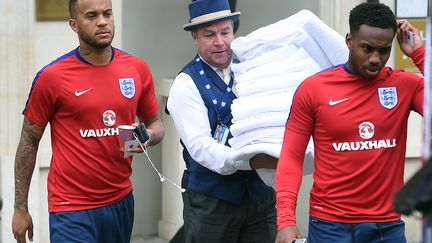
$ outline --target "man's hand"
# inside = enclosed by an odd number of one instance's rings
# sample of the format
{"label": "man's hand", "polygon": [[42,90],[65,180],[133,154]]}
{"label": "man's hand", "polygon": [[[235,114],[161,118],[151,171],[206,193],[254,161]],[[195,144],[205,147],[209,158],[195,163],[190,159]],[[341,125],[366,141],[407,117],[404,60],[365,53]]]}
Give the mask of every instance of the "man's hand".
{"label": "man's hand", "polygon": [[32,218],[27,209],[25,208],[16,208],[14,211],[12,222],[12,229],[15,240],[16,239],[17,243],[26,243],[26,234],[28,230],[28,237],[30,241],[33,241],[33,225]]}
{"label": "man's hand", "polygon": [[252,169],[267,168],[276,169],[277,166],[278,158],[276,158],[266,154],[258,154],[251,158],[250,161],[250,165]]}
{"label": "man's hand", "polygon": [[[142,145],[145,149],[146,148],[148,140],[150,140],[150,132],[147,130],[149,137],[149,138],[146,142],[141,144],[141,146],[139,146],[138,142],[137,145],[137,147],[129,148],[127,150],[128,152],[133,153],[142,153],[144,152],[142,148],[143,147],[141,147]],[[139,123],[132,123],[131,126],[135,128],[137,128],[139,125]],[[134,140],[136,139],[134,134]]]}
{"label": "man's hand", "polygon": [[[402,20],[398,20],[397,39],[400,47],[402,51],[406,56],[411,57],[412,52],[418,48],[423,46],[423,42],[420,35],[420,32],[406,20],[404,19],[400,19]],[[413,45],[411,46],[408,40],[410,37],[410,31],[412,34],[412,43]]]}
{"label": "man's hand", "polygon": [[299,238],[303,238],[302,237],[298,230],[297,226],[288,226],[278,231],[277,236],[275,243],[292,243],[295,239]]}
{"label": "man's hand", "polygon": [[[163,124],[159,113],[157,113],[157,114],[151,117],[147,118],[139,118],[139,121],[145,124],[146,128],[149,138],[145,143],[141,144],[144,148],[151,146],[153,146],[159,143],[160,143],[163,138],[165,133],[165,129]],[[134,148],[128,149],[129,152],[134,153],[142,153],[143,151],[141,147],[136,147],[138,148]],[[132,126],[136,127],[140,124],[138,123],[133,123]]]}

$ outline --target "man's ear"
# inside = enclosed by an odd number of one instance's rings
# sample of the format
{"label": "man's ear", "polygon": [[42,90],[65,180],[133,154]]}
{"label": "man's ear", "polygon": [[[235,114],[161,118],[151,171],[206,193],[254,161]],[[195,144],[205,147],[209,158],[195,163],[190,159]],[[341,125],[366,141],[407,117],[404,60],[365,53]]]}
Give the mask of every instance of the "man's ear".
{"label": "man's ear", "polygon": [[346,44],[349,49],[351,49],[352,45],[352,40],[353,42],[352,35],[349,33],[347,33],[345,39]]}
{"label": "man's ear", "polygon": [[197,34],[195,30],[194,30],[192,31],[191,32],[191,36],[194,41],[197,39]]}
{"label": "man's ear", "polygon": [[70,20],[69,18],[69,24],[72,30],[76,33],[78,32],[78,29],[76,20],[71,18]]}
{"label": "man's ear", "polygon": [[194,31],[191,31],[191,35],[193,42],[195,46],[196,48],[197,46],[197,41],[198,35],[197,37],[197,33],[194,29]]}

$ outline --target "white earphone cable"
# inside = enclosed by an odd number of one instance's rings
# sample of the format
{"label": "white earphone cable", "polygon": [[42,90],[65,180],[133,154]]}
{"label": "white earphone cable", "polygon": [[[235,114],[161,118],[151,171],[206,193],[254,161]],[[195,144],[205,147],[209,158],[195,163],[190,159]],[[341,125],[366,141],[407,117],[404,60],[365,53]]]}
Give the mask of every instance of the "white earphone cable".
{"label": "white earphone cable", "polygon": [[156,172],[157,173],[159,177],[161,182],[167,181],[180,190],[182,193],[185,192],[185,189],[180,187],[180,186],[165,176],[161,173],[159,171],[155,166],[151,160],[149,156],[147,151],[147,147],[145,145],[143,146],[141,142],[139,140],[136,133],[134,132],[133,134],[134,138],[138,141],[140,146],[147,158],[150,164]]}

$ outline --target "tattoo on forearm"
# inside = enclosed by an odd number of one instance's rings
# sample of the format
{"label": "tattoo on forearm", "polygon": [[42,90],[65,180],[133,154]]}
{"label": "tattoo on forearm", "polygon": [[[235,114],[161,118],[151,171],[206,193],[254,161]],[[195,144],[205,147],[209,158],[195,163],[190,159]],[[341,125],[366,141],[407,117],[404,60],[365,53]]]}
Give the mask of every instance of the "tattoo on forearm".
{"label": "tattoo on forearm", "polygon": [[28,197],[29,188],[36,161],[36,156],[40,140],[44,131],[44,127],[40,127],[24,118],[23,128],[22,129],[20,141],[18,146],[16,155],[15,160],[15,204],[14,206],[16,209],[21,208],[27,209]]}

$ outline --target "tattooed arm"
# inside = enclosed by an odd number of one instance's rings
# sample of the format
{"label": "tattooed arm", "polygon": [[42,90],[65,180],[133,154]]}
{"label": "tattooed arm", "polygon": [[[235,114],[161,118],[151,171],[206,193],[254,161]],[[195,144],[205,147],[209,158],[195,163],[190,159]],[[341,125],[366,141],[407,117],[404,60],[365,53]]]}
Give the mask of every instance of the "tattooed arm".
{"label": "tattooed arm", "polygon": [[18,243],[26,243],[26,233],[28,230],[28,237],[30,241],[33,241],[33,225],[32,218],[28,211],[28,196],[30,184],[36,161],[36,157],[39,143],[44,131],[45,127],[41,127],[33,123],[26,118],[24,118],[19,145],[18,146],[15,159],[15,196],[14,213],[12,221],[12,228],[14,236]]}

